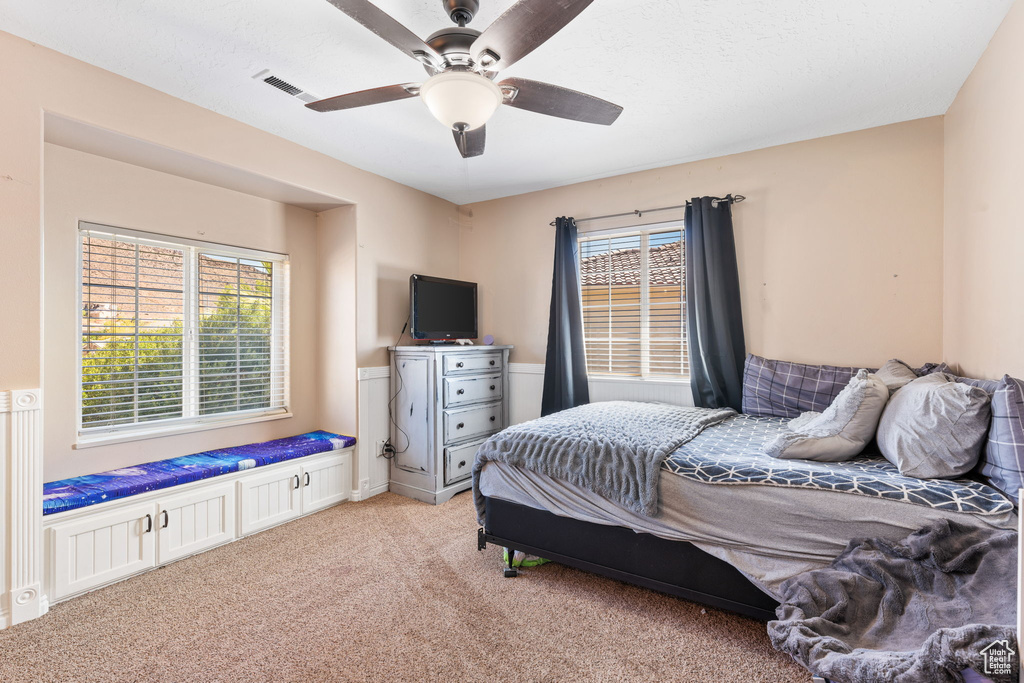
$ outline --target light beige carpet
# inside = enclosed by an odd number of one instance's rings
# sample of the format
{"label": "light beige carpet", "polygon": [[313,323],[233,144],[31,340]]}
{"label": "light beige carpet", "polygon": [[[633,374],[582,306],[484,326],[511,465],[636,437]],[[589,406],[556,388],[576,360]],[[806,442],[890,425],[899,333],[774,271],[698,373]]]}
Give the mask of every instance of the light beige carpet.
{"label": "light beige carpet", "polygon": [[762,623],[554,564],[528,570],[515,579],[502,578],[500,548],[478,552],[471,496],[466,492],[437,508],[389,493],[330,509],[54,606],[46,617],[0,632],[0,681],[581,681],[809,681],[810,674],[771,647]]}

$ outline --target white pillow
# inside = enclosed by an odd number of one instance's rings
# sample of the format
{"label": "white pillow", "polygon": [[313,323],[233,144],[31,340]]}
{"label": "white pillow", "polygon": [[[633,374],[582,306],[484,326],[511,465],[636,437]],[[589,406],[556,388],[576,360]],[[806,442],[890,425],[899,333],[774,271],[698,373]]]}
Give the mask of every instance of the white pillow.
{"label": "white pillow", "polygon": [[956,382],[952,376],[940,372],[916,379],[894,394],[879,423],[877,436],[879,449],[884,457],[897,466],[901,474],[918,478],[955,478],[967,473],[977,464],[991,421],[990,396],[981,388]]}
{"label": "white pillow", "polygon": [[882,380],[862,369],[850,381],[823,412],[815,415],[806,413],[790,422],[788,431],[775,438],[766,448],[767,454],[780,459],[802,459],[832,462],[847,460],[859,454],[874,436],[880,417],[889,397],[889,389]]}
{"label": "white pillow", "polygon": [[888,361],[875,373],[888,387],[891,395],[904,386],[919,378],[915,371],[902,361],[898,359],[893,359]]}

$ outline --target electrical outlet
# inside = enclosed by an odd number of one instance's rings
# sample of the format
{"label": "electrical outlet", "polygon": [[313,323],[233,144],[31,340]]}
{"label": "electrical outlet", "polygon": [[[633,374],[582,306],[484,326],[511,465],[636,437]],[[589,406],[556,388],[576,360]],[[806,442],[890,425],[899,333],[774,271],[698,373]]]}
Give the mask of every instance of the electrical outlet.
{"label": "electrical outlet", "polygon": [[369,482],[368,478],[360,481],[360,490],[362,494],[368,494],[369,486]]}
{"label": "electrical outlet", "polygon": [[384,457],[385,453],[384,452],[384,446],[387,440],[382,439],[378,439],[375,443],[375,452],[378,457]]}

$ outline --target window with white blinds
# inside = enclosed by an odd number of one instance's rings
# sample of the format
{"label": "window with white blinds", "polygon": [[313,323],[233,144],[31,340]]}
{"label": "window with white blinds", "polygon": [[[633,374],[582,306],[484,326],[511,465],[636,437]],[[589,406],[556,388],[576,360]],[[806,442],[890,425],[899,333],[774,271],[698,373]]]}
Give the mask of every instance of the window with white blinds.
{"label": "window with white blinds", "polygon": [[579,236],[579,250],[583,322],[588,374],[649,378],[679,378],[688,376],[686,332],[685,274],[682,253],[682,229],[678,226],[663,226],[658,229]]}
{"label": "window with white blinds", "polygon": [[286,413],[288,400],[288,256],[149,234],[81,222],[81,281],[80,434],[84,436],[158,429]]}

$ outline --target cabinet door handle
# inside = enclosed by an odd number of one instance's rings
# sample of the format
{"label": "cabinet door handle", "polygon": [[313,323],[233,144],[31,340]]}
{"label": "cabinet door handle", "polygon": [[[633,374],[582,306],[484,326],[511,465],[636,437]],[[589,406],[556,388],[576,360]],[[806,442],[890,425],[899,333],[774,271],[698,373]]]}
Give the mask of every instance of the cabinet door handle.
{"label": "cabinet door handle", "polygon": [[490,388],[491,391],[495,390],[496,386],[492,384],[489,388]]}
{"label": "cabinet door handle", "polygon": [[308,487],[309,486],[310,486],[311,481],[311,477],[309,472],[305,472],[305,482],[304,486]]}
{"label": "cabinet door handle", "polygon": [[460,368],[464,367],[464,363],[462,362],[457,362],[456,364],[456,368]]}
{"label": "cabinet door handle", "polygon": [[461,422],[457,424],[456,429],[461,429],[465,426],[463,422]]}
{"label": "cabinet door handle", "polygon": [[295,476],[294,474],[294,479],[295,483],[293,488],[295,489],[299,489],[300,487],[300,477],[297,473]]}
{"label": "cabinet door handle", "polygon": [[491,415],[490,420],[492,422],[496,421],[496,416]]}
{"label": "cabinet door handle", "polygon": [[490,366],[494,366],[496,363],[496,361],[494,360],[492,360],[489,362]]}
{"label": "cabinet door handle", "polygon": [[456,393],[459,395],[461,395],[465,393],[465,390],[460,388],[461,389],[458,389]]}
{"label": "cabinet door handle", "polygon": [[169,524],[169,514],[167,510],[163,510],[161,513],[163,517],[163,522],[160,528],[167,528]]}
{"label": "cabinet door handle", "polygon": [[457,468],[460,469],[464,468],[466,466],[466,462],[465,460],[458,462]]}
{"label": "cabinet door handle", "polygon": [[147,526],[143,533],[150,533],[153,529],[153,518],[151,514],[147,514],[145,517],[146,523],[147,521]]}

